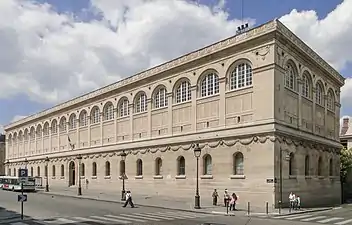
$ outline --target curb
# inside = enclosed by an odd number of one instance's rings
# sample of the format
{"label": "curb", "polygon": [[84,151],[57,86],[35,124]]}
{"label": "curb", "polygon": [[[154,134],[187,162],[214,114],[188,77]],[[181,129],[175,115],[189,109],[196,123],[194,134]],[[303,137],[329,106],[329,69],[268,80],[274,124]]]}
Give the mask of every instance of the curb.
{"label": "curb", "polygon": [[271,217],[276,216],[278,218],[282,216],[295,215],[304,214],[306,213],[319,212],[332,210],[335,208],[333,207],[328,207],[330,208],[318,209],[314,209],[302,211],[299,211],[291,213],[274,214],[268,214],[268,217]]}
{"label": "curb", "polygon": [[[38,191],[37,194],[48,195],[64,197],[70,198],[83,199],[90,200],[107,202],[114,203],[123,203],[123,201],[114,200],[100,199],[95,198],[91,197],[87,197],[83,196],[83,197],[71,195],[67,195],[63,194],[46,192]],[[189,209],[171,208],[172,207],[159,206],[143,204],[137,204],[139,203],[133,205],[138,206],[155,208],[182,211],[186,212],[199,213],[213,215],[213,212],[199,211]]]}

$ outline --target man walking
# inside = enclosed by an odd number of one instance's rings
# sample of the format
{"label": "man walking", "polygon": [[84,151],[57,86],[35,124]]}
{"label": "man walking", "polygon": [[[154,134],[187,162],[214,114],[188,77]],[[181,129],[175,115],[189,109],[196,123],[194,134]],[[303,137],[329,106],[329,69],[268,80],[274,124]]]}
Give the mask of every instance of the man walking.
{"label": "man walking", "polygon": [[132,200],[132,196],[130,191],[127,191],[126,194],[126,200],[124,205],[122,206],[125,207],[128,205],[126,204],[130,204],[131,208],[134,208],[134,205]]}

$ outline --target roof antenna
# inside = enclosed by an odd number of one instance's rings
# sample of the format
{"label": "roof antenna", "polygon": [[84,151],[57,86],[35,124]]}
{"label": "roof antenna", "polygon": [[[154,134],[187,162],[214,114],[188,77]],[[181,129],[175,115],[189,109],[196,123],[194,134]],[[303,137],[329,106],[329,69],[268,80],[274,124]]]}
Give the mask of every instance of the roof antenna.
{"label": "roof antenna", "polygon": [[248,23],[245,23],[244,25],[244,0],[241,0],[241,26],[238,26],[237,29],[236,34],[240,34],[243,33],[247,31],[249,26],[248,27]]}

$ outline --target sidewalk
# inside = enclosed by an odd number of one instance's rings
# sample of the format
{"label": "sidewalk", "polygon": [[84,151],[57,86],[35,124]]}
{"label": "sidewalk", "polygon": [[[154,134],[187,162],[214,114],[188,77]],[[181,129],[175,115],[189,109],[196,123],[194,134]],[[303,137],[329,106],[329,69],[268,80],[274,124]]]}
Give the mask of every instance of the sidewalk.
{"label": "sidewalk", "polygon": [[[156,195],[152,196],[140,195],[132,193],[135,205],[175,210],[203,213],[214,214],[227,215],[226,208],[222,206],[213,206],[211,200],[212,199],[201,199],[201,209],[194,209],[194,198],[189,198],[179,197],[175,198],[164,196],[158,196]],[[50,188],[50,192],[45,192],[42,190],[38,190],[37,193],[58,196],[63,196],[75,198],[120,203],[122,204],[121,197],[121,191],[117,190],[116,192],[105,190],[103,191],[95,189],[82,189],[82,196],[77,196],[77,188],[69,188],[71,187],[64,188],[54,187]],[[260,215],[275,216],[279,215],[278,209],[269,209],[269,214],[266,214],[266,209],[258,207],[251,207],[250,211],[250,215]],[[299,211],[294,211],[290,213],[288,209],[281,209],[281,215],[294,214],[328,210],[332,208],[315,208],[313,209],[302,209]],[[246,203],[236,205],[237,210],[228,213],[228,215],[247,215],[248,213]],[[222,201],[217,200],[220,204]]]}

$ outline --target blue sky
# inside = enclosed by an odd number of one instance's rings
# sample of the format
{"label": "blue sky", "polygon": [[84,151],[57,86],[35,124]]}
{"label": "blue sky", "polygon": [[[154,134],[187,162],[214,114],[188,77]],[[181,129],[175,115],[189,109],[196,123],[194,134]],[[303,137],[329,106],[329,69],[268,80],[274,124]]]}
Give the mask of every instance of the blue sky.
{"label": "blue sky", "polygon": [[[137,55],[135,49],[124,49],[117,43],[105,44],[115,37],[119,40],[126,40],[124,36],[127,32],[132,36],[133,46],[140,51],[138,42],[158,43],[156,39],[163,31],[162,25],[151,27],[144,26],[144,34],[153,33],[149,39],[138,39],[135,33],[142,30],[131,26],[127,30],[128,19],[133,19],[136,23],[138,15],[127,16],[122,19],[118,16],[122,14],[120,8],[141,8],[142,3],[131,3],[132,1],[120,5],[115,3],[124,0],[117,0],[113,3],[109,0],[44,0],[31,1],[19,0],[26,3],[21,12],[10,11],[14,7],[0,2],[0,15],[2,11],[11,18],[26,18],[22,25],[13,27],[14,32],[9,32],[5,21],[0,24],[0,46],[5,46],[12,54],[3,56],[0,53],[0,65],[6,65],[4,70],[0,70],[0,78],[4,81],[0,88],[0,124],[5,125],[16,117],[26,116],[42,110],[64,100],[118,80],[133,73],[174,57],[178,55],[231,35],[235,26],[231,21],[241,18],[241,0],[222,1],[216,0],[198,0],[199,4],[211,7],[226,2],[221,10],[228,16],[210,15],[203,9],[199,9],[197,18],[204,23],[204,29],[199,23],[193,26],[202,33],[207,26],[215,33],[199,41],[193,36],[185,37],[187,27],[190,27],[187,20],[180,26],[185,26],[185,34],[175,34],[190,39],[189,44],[181,43],[167,55],[156,45],[151,44],[147,49],[143,49],[144,54]],[[329,22],[324,23],[320,22],[344,0],[244,0],[244,17],[254,19],[256,25],[287,15],[285,20],[292,28],[296,29],[300,36],[309,44],[316,45],[312,48],[323,51],[335,64],[340,73],[347,78],[352,68],[351,60],[347,59],[334,60],[342,47],[333,45],[336,51],[325,52],[325,44],[343,42],[342,36],[332,35],[328,43],[320,43],[319,47],[313,32],[302,32],[300,28],[321,26],[320,30],[331,29],[327,24],[340,21],[350,21],[350,18],[330,18]],[[129,62],[120,59],[115,71],[108,56],[120,57],[128,55],[132,59],[145,60],[137,66],[125,65]],[[144,16],[150,20],[157,19],[156,13],[143,11]],[[344,105],[341,115],[352,114],[352,109]],[[105,47],[97,52],[95,42],[104,41]],[[201,18],[198,14],[214,18],[215,22],[206,24],[207,19]],[[179,14],[175,13],[175,21],[184,13],[180,6]],[[101,56],[103,65],[94,64]],[[346,2],[344,7],[347,12],[352,10]],[[43,6],[44,2],[51,5],[51,9]],[[124,26],[125,32],[115,32]],[[159,11],[161,19],[166,15]],[[170,20],[168,26],[173,26],[174,22]],[[345,97],[348,90],[352,91],[352,87],[345,90]],[[36,8],[30,7],[36,2]],[[292,12],[293,8],[297,10],[296,14]],[[79,60],[80,56],[84,56],[84,60]],[[316,12],[317,19],[312,12]],[[104,76],[97,75],[104,72]],[[17,38],[11,38],[10,34]],[[297,19],[297,16],[304,19]]]}

